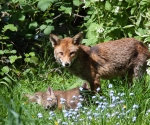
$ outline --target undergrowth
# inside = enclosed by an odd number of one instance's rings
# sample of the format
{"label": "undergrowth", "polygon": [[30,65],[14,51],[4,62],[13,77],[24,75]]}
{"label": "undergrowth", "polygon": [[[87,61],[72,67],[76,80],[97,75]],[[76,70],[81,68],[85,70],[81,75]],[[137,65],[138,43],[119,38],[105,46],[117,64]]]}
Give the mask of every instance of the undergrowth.
{"label": "undergrowth", "polygon": [[46,111],[40,106],[34,103],[30,103],[24,96],[25,93],[33,94],[34,92],[41,91],[46,91],[47,87],[50,86],[55,90],[65,90],[73,88],[82,85],[83,81],[71,75],[64,71],[62,73],[58,72],[53,72],[46,76],[49,72],[48,71],[41,76],[40,72],[36,75],[31,72],[19,80],[17,84],[11,90],[5,86],[1,86],[0,97],[0,105],[1,109],[0,116],[0,125],[60,125],[72,125],[70,124],[80,125],[126,125],[124,124],[130,125],[134,124],[139,125],[147,125],[150,121],[150,88],[149,81],[150,83],[150,76],[144,76],[143,79],[134,82],[133,86],[129,89],[125,81],[118,79],[101,81],[102,85],[103,95],[96,94],[98,95],[92,97],[91,100],[95,102],[95,104],[91,104],[88,106],[84,106],[80,105],[77,109],[64,110]]}

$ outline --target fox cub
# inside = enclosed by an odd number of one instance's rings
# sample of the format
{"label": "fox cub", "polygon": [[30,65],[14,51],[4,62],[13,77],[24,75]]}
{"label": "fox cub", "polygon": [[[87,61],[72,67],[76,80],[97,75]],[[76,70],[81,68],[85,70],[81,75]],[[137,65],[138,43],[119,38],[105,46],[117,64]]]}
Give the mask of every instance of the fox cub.
{"label": "fox cub", "polygon": [[64,105],[64,107],[65,109],[72,108],[74,109],[75,108],[78,106],[78,103],[84,101],[84,103],[88,104],[88,98],[90,97],[89,94],[91,94],[92,97],[92,93],[90,93],[92,91],[90,91],[87,83],[84,83],[81,87],[77,87],[73,89],[65,91],[58,90],[54,90],[54,92],[51,87],[48,87],[47,91],[45,92],[37,92],[32,95],[28,94],[25,94],[26,98],[27,96],[28,98],[31,102],[35,102],[40,105],[41,105],[46,109],[56,109],[54,108],[62,109]]}
{"label": "fox cub", "polygon": [[98,44],[92,47],[84,45],[81,44],[82,40],[82,33],[79,33],[72,38],[68,37],[63,39],[61,39],[57,36],[53,34],[50,34],[50,40],[54,49],[54,56],[56,59],[56,61],[66,68],[72,73],[77,76],[89,82],[92,91],[96,90],[100,85],[100,78],[105,79],[109,79],[118,76],[124,76],[128,73],[127,78],[130,84],[131,82],[132,84],[133,75],[136,79],[142,76],[146,69],[146,61],[149,57],[150,59],[150,54],[147,47],[141,42],[133,38],[124,38],[119,40],[111,41],[103,43]]}

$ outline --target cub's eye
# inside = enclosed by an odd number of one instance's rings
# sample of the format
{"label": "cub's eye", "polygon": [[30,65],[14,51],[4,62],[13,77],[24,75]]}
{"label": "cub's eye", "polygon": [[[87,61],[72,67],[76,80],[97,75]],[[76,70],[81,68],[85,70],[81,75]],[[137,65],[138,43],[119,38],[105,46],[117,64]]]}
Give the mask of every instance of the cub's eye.
{"label": "cub's eye", "polygon": [[73,52],[70,52],[70,55],[74,55],[75,54],[74,50]]}
{"label": "cub's eye", "polygon": [[63,52],[59,52],[60,55],[63,55]]}
{"label": "cub's eye", "polygon": [[37,95],[35,95],[35,98],[37,99],[41,98]]}
{"label": "cub's eye", "polygon": [[52,98],[47,98],[47,101],[52,101]]}

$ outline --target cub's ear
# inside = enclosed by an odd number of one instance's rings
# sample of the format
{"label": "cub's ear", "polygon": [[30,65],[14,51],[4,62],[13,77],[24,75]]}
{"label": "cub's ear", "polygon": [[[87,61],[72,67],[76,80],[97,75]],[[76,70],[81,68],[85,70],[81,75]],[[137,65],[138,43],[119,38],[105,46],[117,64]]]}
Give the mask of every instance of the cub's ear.
{"label": "cub's ear", "polygon": [[24,93],[24,97],[28,97],[29,101],[32,102],[36,102],[36,100],[35,95],[25,94]]}
{"label": "cub's ear", "polygon": [[83,36],[82,34],[84,33],[81,32],[77,34],[73,37],[73,43],[78,45],[82,42]]}
{"label": "cub's ear", "polygon": [[59,44],[60,40],[61,39],[57,36],[53,34],[50,34],[49,38],[51,43],[52,43],[52,47],[54,47]]}
{"label": "cub's ear", "polygon": [[47,95],[54,95],[54,93],[51,87],[49,86],[46,92]]}

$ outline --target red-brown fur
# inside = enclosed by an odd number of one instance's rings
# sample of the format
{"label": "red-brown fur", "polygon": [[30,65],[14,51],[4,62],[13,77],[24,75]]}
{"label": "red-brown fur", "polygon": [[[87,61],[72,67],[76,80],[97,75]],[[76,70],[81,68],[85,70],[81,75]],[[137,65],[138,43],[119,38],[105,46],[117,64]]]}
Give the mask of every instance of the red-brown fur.
{"label": "red-brown fur", "polygon": [[92,47],[81,45],[82,37],[82,33],[79,33],[72,38],[67,37],[67,38],[62,39],[58,38],[55,34],[50,34],[50,40],[54,49],[54,55],[57,61],[65,67],[72,73],[77,76],[89,82],[90,84],[91,90],[96,90],[99,86],[100,88],[100,78],[105,79],[109,79],[118,76],[124,76],[128,73],[127,78],[128,76],[129,83],[131,83],[132,79],[133,76],[137,78],[142,76],[146,69],[146,60],[150,57],[150,53],[148,52],[148,48],[141,42],[133,38],[126,38],[122,39],[98,44]]}

